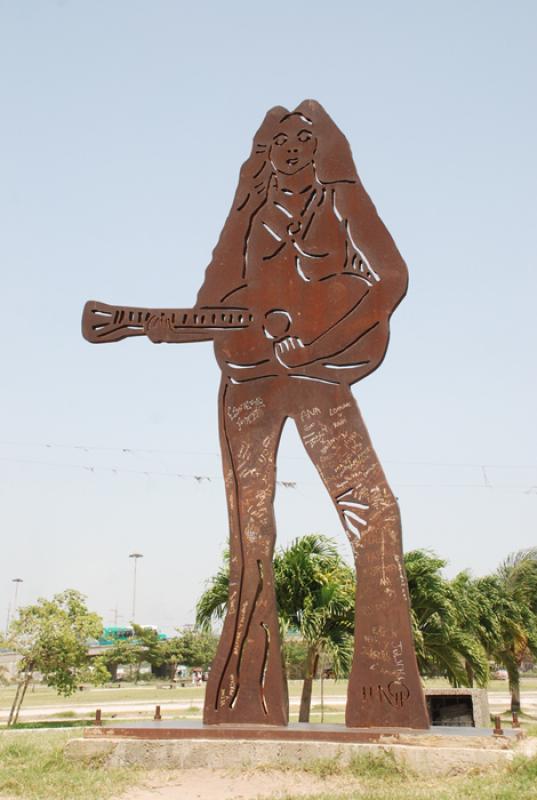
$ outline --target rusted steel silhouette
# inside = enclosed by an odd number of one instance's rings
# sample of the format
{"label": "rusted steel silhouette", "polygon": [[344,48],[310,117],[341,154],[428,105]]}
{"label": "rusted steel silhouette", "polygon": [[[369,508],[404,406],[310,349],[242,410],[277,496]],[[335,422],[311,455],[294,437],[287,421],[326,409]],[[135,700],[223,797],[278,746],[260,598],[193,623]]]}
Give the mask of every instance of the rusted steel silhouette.
{"label": "rusted steel silhouette", "polygon": [[349,684],[346,718],[347,726],[428,728],[428,719],[412,641],[407,583],[403,563],[399,509],[374,451],[350,386],[379,367],[388,346],[390,316],[406,292],[407,267],[358,177],[347,140],[317,101],[307,100],[291,112],[282,107],[271,108],[255,136],[251,153],[242,167],[235,197],[193,309],[153,309],[114,307],[90,301],[84,310],[83,333],[91,342],[107,342],[145,333],[153,342],[186,342],[212,339],[222,375],[220,394],[220,436],[230,524],[231,575],[227,616],[207,687],[204,715],[205,724],[234,723],[285,725],[288,720],[288,696],[282,665],[272,566],[276,532],[273,507],[276,456],[284,422],[291,417],[338,513],[352,549],[357,575],[354,659]]}

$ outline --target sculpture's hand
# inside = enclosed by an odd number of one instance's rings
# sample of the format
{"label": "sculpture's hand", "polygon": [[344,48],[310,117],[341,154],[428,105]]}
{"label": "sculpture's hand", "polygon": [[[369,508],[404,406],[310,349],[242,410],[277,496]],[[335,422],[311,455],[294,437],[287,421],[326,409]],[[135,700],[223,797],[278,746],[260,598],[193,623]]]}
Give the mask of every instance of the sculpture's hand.
{"label": "sculpture's hand", "polygon": [[161,315],[152,315],[145,324],[144,328],[146,336],[154,343],[160,343],[170,341],[171,337],[172,329],[171,321],[169,317]]}
{"label": "sculpture's hand", "polygon": [[274,344],[274,352],[277,359],[282,365],[288,368],[294,368],[299,367],[311,361],[311,355],[307,346],[303,343],[301,339],[297,337],[287,337]]}

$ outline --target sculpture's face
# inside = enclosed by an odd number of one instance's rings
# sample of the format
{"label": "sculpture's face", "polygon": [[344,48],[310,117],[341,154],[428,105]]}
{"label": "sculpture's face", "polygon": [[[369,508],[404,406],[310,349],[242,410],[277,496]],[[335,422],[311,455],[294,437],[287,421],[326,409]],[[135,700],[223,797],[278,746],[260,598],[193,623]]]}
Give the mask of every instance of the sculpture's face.
{"label": "sculpture's face", "polygon": [[287,175],[293,175],[308,165],[312,163],[317,141],[309,125],[299,116],[292,116],[280,124],[278,131],[273,139],[270,154],[271,162],[277,171]]}

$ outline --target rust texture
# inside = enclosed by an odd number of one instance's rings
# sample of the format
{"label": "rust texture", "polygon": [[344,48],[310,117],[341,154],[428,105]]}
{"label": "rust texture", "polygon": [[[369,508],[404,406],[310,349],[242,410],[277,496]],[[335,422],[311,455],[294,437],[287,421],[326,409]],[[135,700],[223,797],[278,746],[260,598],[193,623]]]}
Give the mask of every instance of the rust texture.
{"label": "rust texture", "polygon": [[271,108],[255,136],[251,153],[242,167],[235,197],[193,308],[151,309],[110,306],[90,300],[83,313],[83,333],[90,342],[107,342],[144,334],[155,342],[213,341],[222,376],[219,400],[220,438],[229,515],[231,566],[228,612],[207,688],[204,715],[205,724],[285,725],[288,721],[288,698],[282,664],[272,567],[276,533],[273,507],[277,450],[284,422],[291,418],[333,502],[351,546],[357,574],[355,644],[345,721],[349,727],[383,727],[428,728],[428,719],[412,641],[407,583],[403,563],[399,508],[376,455],[350,386],[375,370],[383,360],[388,345],[390,316],[406,292],[407,267],[358,176],[347,140],[318,102],[307,100],[291,112],[282,107]]}

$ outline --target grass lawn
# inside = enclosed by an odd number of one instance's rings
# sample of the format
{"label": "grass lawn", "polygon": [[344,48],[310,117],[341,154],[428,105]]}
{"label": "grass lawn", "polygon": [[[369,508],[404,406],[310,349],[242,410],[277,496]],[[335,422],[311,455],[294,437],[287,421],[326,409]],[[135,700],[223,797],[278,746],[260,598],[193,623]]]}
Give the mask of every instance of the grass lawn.
{"label": "grass lawn", "polygon": [[[181,687],[167,688],[165,684],[150,683],[136,686],[132,684],[124,684],[120,687],[102,688],[86,688],[69,698],[61,697],[53,690],[46,687],[38,686],[28,692],[24,702],[24,708],[35,708],[41,706],[63,706],[68,708],[74,705],[91,705],[97,707],[100,703],[146,702],[157,703],[191,701],[203,705],[204,688],[190,687]],[[330,696],[345,696],[347,691],[347,680],[324,680],[323,692],[328,704]],[[0,709],[9,708],[14,697],[15,687],[0,687]],[[522,678],[521,688],[523,700],[524,691],[537,691],[537,678]],[[302,681],[289,681],[289,692],[292,699],[299,700],[302,685]],[[492,681],[487,689],[492,693],[499,692],[504,693],[508,691],[507,681]],[[442,679],[425,680],[426,686],[433,688],[449,686],[448,682]],[[314,681],[314,704],[320,702],[320,681]]]}
{"label": "grass lawn", "polygon": [[[95,706],[100,703],[145,702],[154,702],[199,700],[202,704],[204,695],[204,689],[189,687],[159,688],[159,684],[152,683],[145,685],[123,685],[119,688],[86,688],[67,698],[60,696],[51,688],[36,685],[34,689],[28,691],[24,701],[24,708],[28,708],[44,706],[67,706],[91,704]],[[7,708],[11,705],[15,692],[15,687],[0,687],[0,708]]]}
{"label": "grass lawn", "polygon": [[102,800],[118,794],[137,781],[139,774],[137,770],[129,769],[104,769],[101,760],[97,759],[89,764],[73,763],[66,760],[63,754],[64,747],[67,741],[73,734],[47,731],[46,733],[8,733],[0,734],[0,797],[21,798],[28,800]]}
{"label": "grass lawn", "polygon": [[[509,689],[508,682],[499,680],[491,680],[487,688],[490,693],[508,693]],[[530,692],[537,691],[537,677],[527,677],[521,676],[521,689],[522,695],[525,691]],[[440,678],[438,679],[424,679],[425,686],[429,688],[449,688],[449,682],[445,679]]]}
{"label": "grass lawn", "polygon": [[[326,779],[326,790],[308,796],[287,794],[282,800],[432,800],[518,800],[534,800],[537,796],[537,758],[515,760],[509,767],[491,770],[487,773],[444,778],[429,778],[419,777],[399,766],[388,754],[376,756],[358,756],[345,768],[330,760],[320,761],[307,768]],[[342,791],[332,791],[330,785],[334,778],[348,776],[348,786]]]}
{"label": "grass lawn", "polygon": [[[485,773],[445,778],[429,778],[419,777],[398,765],[390,754],[356,756],[349,765],[342,765],[335,759],[322,759],[299,768],[283,767],[285,773],[302,771],[318,778],[316,794],[300,795],[301,800],[431,800],[535,800],[537,793],[537,759],[517,759],[508,767],[496,768]],[[89,764],[78,764],[66,760],[63,755],[65,743],[73,734],[54,732],[16,733],[0,733],[0,800],[7,797],[25,800],[106,800],[111,797],[128,796],[129,787],[142,783],[149,777],[148,773],[131,768],[106,768],[98,757]],[[271,767],[271,782],[276,787],[278,783],[273,771],[276,767]],[[200,776],[199,796],[203,797],[203,776]],[[297,796],[288,794],[284,800],[300,800]]]}

